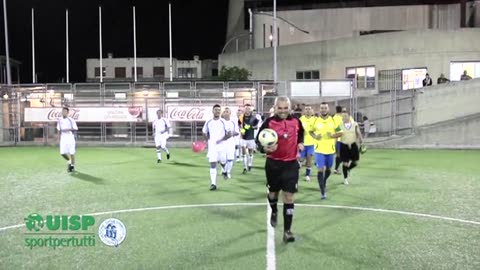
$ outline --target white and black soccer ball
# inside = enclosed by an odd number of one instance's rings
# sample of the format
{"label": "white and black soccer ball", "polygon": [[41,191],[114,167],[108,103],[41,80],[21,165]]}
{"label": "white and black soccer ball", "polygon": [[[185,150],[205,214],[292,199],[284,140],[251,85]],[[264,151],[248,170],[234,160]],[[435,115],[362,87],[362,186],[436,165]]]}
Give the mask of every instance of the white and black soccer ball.
{"label": "white and black soccer ball", "polygon": [[258,138],[259,141],[262,146],[270,146],[276,144],[278,140],[278,136],[276,132],[272,129],[267,129],[269,128],[265,129],[264,129],[259,133]]}

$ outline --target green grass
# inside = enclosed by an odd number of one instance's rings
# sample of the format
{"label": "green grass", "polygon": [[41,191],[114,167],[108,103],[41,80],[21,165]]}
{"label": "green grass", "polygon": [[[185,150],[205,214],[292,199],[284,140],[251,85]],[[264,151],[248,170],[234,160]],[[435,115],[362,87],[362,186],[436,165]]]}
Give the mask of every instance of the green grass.
{"label": "green grass", "polygon": [[[65,162],[59,157],[57,148],[30,147],[0,148],[0,228],[24,223],[24,218],[31,213],[76,215],[125,209],[178,205],[226,203],[265,203],[265,180],[262,168],[264,160],[259,154],[255,158],[255,167],[249,175],[241,175],[240,163],[235,163],[232,181],[225,181],[218,175],[218,190],[210,193],[208,164],[204,154],[194,154],[186,149],[172,149],[172,160],[157,165],[154,149],[134,148],[78,148],[76,174],[67,175]],[[104,219],[114,217],[123,221],[127,228],[127,238],[117,249],[104,245],[97,236],[95,247],[35,248],[31,250],[24,246],[26,227],[0,231],[0,269],[36,268],[41,269],[99,269],[108,267],[114,269],[266,269],[266,204],[258,205],[169,209],[98,215],[93,233]],[[277,269],[480,269],[480,225],[413,216],[367,211],[301,206],[296,205],[293,226],[298,241],[287,246],[280,241],[284,222],[280,216],[275,238]],[[298,204],[340,205],[397,210],[436,215],[480,222],[480,151],[423,151],[377,150],[370,149],[353,173],[348,186],[342,185],[342,176],[332,175],[328,182],[328,200],[320,201],[317,183],[300,181],[296,200]]]}

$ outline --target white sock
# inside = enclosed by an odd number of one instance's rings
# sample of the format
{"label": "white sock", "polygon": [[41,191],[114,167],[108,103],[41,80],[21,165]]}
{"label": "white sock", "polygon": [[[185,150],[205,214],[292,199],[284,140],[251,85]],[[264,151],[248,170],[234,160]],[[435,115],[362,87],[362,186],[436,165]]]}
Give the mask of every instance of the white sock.
{"label": "white sock", "polygon": [[244,168],[247,168],[248,166],[248,156],[247,155],[243,155]]}
{"label": "white sock", "polygon": [[238,160],[240,156],[240,150],[241,149],[237,148],[235,150],[235,156]]}
{"label": "white sock", "polygon": [[71,164],[71,160],[69,160],[68,159],[67,164]]}
{"label": "white sock", "polygon": [[230,174],[233,166],[233,160],[229,160],[228,162],[227,160],[226,169],[227,173]]}
{"label": "white sock", "polygon": [[211,184],[216,185],[216,180],[217,172],[216,168],[210,168],[210,174]]}
{"label": "white sock", "polygon": [[253,155],[249,155],[248,158],[248,166],[251,167],[252,167],[253,161]]}
{"label": "white sock", "polygon": [[164,147],[166,148],[163,148],[164,151],[168,154],[169,154],[169,152],[168,148]]}
{"label": "white sock", "polygon": [[161,160],[161,150],[156,150],[157,155],[157,159]]}

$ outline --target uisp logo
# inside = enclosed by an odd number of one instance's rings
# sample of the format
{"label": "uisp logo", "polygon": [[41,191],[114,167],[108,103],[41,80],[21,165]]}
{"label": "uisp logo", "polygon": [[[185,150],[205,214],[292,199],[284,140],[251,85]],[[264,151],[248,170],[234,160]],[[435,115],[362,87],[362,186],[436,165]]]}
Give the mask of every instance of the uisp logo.
{"label": "uisp logo", "polygon": [[103,221],[100,225],[98,231],[98,235],[101,241],[108,246],[112,246],[116,247],[121,244],[124,240],[126,236],[126,229],[124,224],[119,220],[114,218],[110,218]]}

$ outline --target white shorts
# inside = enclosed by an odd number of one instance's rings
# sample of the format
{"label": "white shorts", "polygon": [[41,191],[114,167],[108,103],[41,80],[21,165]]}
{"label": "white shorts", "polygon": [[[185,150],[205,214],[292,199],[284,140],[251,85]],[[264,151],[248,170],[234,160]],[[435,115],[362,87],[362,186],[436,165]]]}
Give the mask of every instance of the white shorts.
{"label": "white shorts", "polygon": [[218,162],[225,164],[226,162],[226,152],[224,151],[218,151],[212,150],[214,151],[209,150],[207,154],[208,161],[211,163]]}
{"label": "white shorts", "polygon": [[164,148],[166,147],[166,143],[168,138],[168,136],[155,136],[155,146],[158,147]]}
{"label": "white shorts", "polygon": [[256,145],[255,140],[251,139],[253,140],[243,140],[242,138],[242,147],[244,147],[248,149],[256,149]]}
{"label": "white shorts", "polygon": [[60,154],[62,155],[67,154],[74,155],[75,153],[75,143],[74,141],[72,142],[68,142],[64,143],[60,142]]}
{"label": "white shorts", "polygon": [[235,136],[234,138],[235,146],[240,145],[241,145],[241,140],[240,136]]}
{"label": "white shorts", "polygon": [[226,145],[225,151],[226,155],[227,162],[229,160],[233,160],[235,159],[235,155],[236,145],[232,144],[230,145]]}

